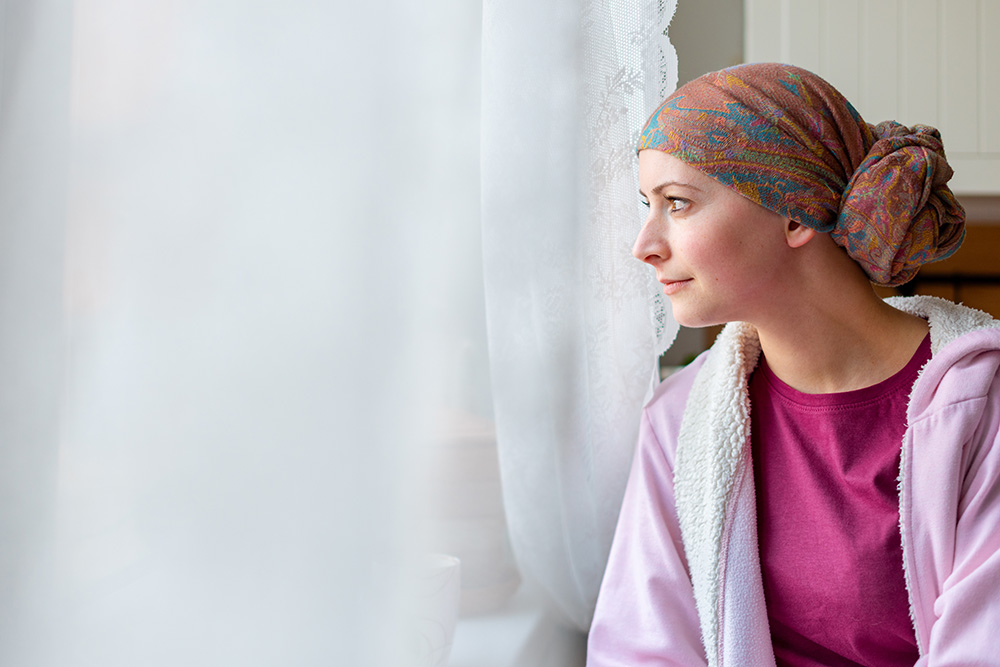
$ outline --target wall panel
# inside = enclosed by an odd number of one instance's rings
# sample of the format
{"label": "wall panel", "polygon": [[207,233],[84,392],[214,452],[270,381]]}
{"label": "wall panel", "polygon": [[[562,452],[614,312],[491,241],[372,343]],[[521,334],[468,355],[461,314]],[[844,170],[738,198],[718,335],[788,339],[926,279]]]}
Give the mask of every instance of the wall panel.
{"label": "wall panel", "polygon": [[783,33],[782,26],[782,0],[745,0],[744,11],[745,31],[744,35],[745,51],[745,62],[773,62],[782,60],[781,46]]}
{"label": "wall panel", "polygon": [[936,126],[940,123],[938,110],[939,94],[939,71],[940,49],[938,35],[938,0],[906,0],[900,4],[900,110],[898,121],[908,125],[920,123]]}
{"label": "wall panel", "polygon": [[979,71],[980,101],[979,113],[980,139],[979,150],[984,153],[1000,153],[1000,34],[1000,0],[981,0]]}
{"label": "wall panel", "polygon": [[862,114],[869,122],[876,123],[883,120],[896,118],[899,114],[899,13],[897,0],[866,0],[862,6],[861,43],[861,80],[862,86],[859,104],[863,109]]}
{"label": "wall panel", "polygon": [[859,29],[861,18],[859,0],[843,0],[839,2],[825,0],[822,4],[821,25],[821,39],[822,44],[821,65],[817,71],[822,71],[827,79],[850,100],[855,101],[860,100],[860,36]]}
{"label": "wall panel", "polygon": [[821,41],[820,18],[820,10],[821,0],[794,0],[786,5],[787,16],[789,25],[802,26],[800,30],[792,30],[787,34],[788,52],[784,61],[793,62],[811,71],[817,71],[820,67],[820,45]]}
{"label": "wall panel", "polygon": [[940,22],[942,50],[941,65],[941,110],[940,129],[949,151],[955,153],[976,153],[978,149],[979,98],[978,93],[978,53],[979,14],[976,0],[947,0],[947,5],[940,5]]}
{"label": "wall panel", "polygon": [[753,62],[777,60],[803,66],[827,78],[847,96],[869,122],[893,119],[908,125],[922,123],[940,128],[955,175],[950,185],[959,194],[1000,195],[1000,77],[1000,0],[744,0],[745,26],[745,61]]}

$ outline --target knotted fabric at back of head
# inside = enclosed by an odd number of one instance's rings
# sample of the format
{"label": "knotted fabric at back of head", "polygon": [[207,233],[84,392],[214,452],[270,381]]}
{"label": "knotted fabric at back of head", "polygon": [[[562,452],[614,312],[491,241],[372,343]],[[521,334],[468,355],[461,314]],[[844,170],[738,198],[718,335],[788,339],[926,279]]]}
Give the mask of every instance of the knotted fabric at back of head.
{"label": "knotted fabric at back of head", "polygon": [[946,160],[939,132],[930,126],[907,127],[891,121],[870,126],[835,88],[818,76],[795,66],[768,63],[741,65],[705,75],[679,88],[652,114],[640,138],[638,149],[655,149],[671,154],[762,206],[816,230],[827,233],[859,263],[874,283],[899,286],[912,278],[921,264],[949,257],[964,239],[964,211],[946,184],[953,172]]}

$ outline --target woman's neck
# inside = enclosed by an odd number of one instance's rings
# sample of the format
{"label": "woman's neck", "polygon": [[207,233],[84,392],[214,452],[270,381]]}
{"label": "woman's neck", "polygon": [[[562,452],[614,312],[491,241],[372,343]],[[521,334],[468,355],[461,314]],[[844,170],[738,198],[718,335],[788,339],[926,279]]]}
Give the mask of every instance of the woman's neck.
{"label": "woman's neck", "polygon": [[878,298],[866,280],[818,295],[814,292],[806,303],[791,304],[768,320],[757,324],[763,354],[774,373],[783,381],[798,390],[807,393],[833,393],[853,390],[873,385],[890,377],[903,368],[912,357],[927,333],[928,325],[926,321],[893,308]]}

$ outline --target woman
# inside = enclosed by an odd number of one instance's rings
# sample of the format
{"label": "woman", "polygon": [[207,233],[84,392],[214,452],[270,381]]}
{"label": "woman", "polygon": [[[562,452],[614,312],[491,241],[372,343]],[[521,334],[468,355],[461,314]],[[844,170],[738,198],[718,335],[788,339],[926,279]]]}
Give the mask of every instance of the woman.
{"label": "woman", "polygon": [[937,131],[926,126],[868,125],[834,88],[806,70],[779,64],[753,64],[708,74],[675,91],[650,118],[639,144],[639,188],[651,211],[633,247],[635,256],[655,268],[678,322],[689,327],[729,322],[711,349],[663,383],[643,412],[639,443],[589,638],[589,667],[656,665],[1000,665],[1000,322],[976,311],[931,297],[878,299],[870,284],[899,285],[911,278],[920,264],[950,255],[962,241],[964,213],[945,184],[951,175]]}

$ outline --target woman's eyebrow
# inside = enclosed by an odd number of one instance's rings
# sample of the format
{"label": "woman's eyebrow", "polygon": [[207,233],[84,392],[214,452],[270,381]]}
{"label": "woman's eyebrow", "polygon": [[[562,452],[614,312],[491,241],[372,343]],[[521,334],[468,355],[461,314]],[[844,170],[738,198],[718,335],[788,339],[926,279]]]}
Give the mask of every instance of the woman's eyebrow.
{"label": "woman's eyebrow", "polygon": [[[675,181],[666,181],[656,186],[652,189],[650,194],[660,194],[666,187],[674,186],[693,190],[697,192],[702,192],[699,188],[689,184]],[[640,187],[639,191],[640,195],[649,198]]]}

